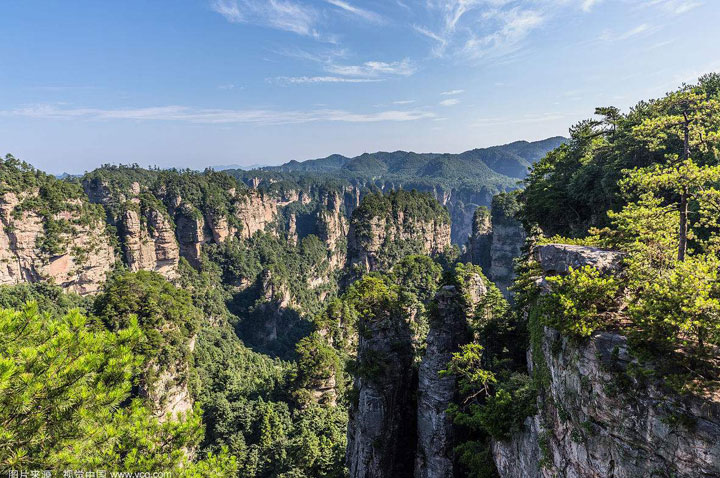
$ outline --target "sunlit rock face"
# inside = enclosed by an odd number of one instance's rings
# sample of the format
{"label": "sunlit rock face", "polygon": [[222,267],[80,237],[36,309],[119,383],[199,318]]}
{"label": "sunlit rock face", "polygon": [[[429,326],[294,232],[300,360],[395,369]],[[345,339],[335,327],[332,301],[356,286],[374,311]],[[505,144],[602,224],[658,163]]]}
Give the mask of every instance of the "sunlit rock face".
{"label": "sunlit rock face", "polygon": [[[66,225],[61,230],[53,232],[48,229],[48,219],[33,208],[17,208],[26,201],[32,202],[38,191],[19,193],[7,192],[0,197],[0,284],[9,285],[26,282],[51,281],[69,291],[81,294],[90,294],[98,291],[115,262],[114,251],[103,219],[81,213],[83,205],[81,200],[71,201],[64,210],[52,215],[52,221]],[[51,253],[42,245],[51,239],[56,249]]]}
{"label": "sunlit rock face", "polygon": [[[633,374],[632,370],[639,362],[629,354],[626,337],[614,332],[598,332],[584,342],[573,341],[546,327],[542,335],[540,356],[549,371],[549,384],[538,400],[538,414],[526,420],[524,431],[516,434],[509,441],[494,441],[492,448],[498,470],[502,478],[601,477],[629,478],[655,476],[660,477],[707,478],[720,476],[720,403],[715,399],[675,394],[658,379],[648,374]],[[592,266],[609,273],[618,272],[622,255],[616,252],[586,247],[551,244],[537,248],[533,254],[545,274],[566,274],[570,267]],[[652,363],[642,363],[645,369],[652,370]]]}

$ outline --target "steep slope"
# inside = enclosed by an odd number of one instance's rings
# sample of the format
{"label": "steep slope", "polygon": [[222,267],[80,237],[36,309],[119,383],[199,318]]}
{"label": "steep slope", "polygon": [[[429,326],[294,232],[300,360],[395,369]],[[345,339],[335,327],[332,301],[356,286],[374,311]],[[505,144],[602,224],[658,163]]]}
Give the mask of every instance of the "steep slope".
{"label": "steep slope", "polygon": [[353,212],[348,241],[348,259],[350,268],[363,272],[386,270],[404,256],[414,254],[437,255],[450,248],[450,223],[447,211],[443,208],[429,195],[401,190],[388,195],[376,194],[366,196],[359,207]]}
{"label": "steep slope", "polygon": [[[720,402],[715,398],[704,398],[691,394],[681,395],[669,389],[664,376],[655,375],[652,361],[639,361],[631,353],[627,337],[613,331],[598,331],[584,341],[574,340],[549,327],[540,327],[528,365],[530,370],[543,370],[545,389],[538,399],[539,413],[526,419],[524,429],[510,438],[493,442],[493,453],[498,470],[503,478],[526,478],[562,476],[627,478],[641,476],[676,477],[683,478],[720,476]],[[537,248],[534,256],[544,274],[537,282],[543,289],[547,275],[568,274],[570,268],[590,266],[606,273],[618,273],[621,257],[620,253],[587,247],[552,244]]]}
{"label": "steep slope", "polygon": [[83,294],[96,292],[104,281],[107,273],[113,266],[115,260],[111,236],[107,233],[102,210],[90,204],[80,187],[61,181],[7,155],[6,160],[0,160],[0,284],[10,285],[25,282],[52,281],[68,290]]}

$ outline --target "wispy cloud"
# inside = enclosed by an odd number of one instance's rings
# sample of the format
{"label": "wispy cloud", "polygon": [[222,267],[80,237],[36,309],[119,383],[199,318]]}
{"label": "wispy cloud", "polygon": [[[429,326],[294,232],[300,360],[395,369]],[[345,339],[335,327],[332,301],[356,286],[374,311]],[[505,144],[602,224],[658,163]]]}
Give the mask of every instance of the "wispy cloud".
{"label": "wispy cloud", "polygon": [[452,98],[444,100],[443,100],[438,103],[442,106],[451,106],[456,105],[460,103],[460,100],[456,98]]}
{"label": "wispy cloud", "polygon": [[464,93],[465,90],[461,89],[454,89],[456,90],[452,90],[441,92],[440,94],[444,96],[452,96]]}
{"label": "wispy cloud", "polygon": [[393,62],[373,61],[369,61],[359,65],[341,65],[333,63],[328,63],[325,67],[326,71],[339,75],[363,77],[377,77],[382,75],[389,76],[410,76],[416,72],[416,66],[408,58],[402,60]]}
{"label": "wispy cloud", "polygon": [[[417,70],[415,63],[408,58],[393,62],[377,61],[367,61],[361,64],[351,64],[341,63],[341,60],[349,56],[349,52],[345,49],[339,48],[321,50],[317,52],[311,52],[296,48],[276,51],[276,53],[286,56],[319,64],[324,72],[331,74],[333,76],[317,75],[317,77],[328,78],[334,76],[358,78],[386,79],[392,77],[404,77],[413,75]],[[350,82],[361,82],[359,81],[346,81]]]}
{"label": "wispy cloud", "polygon": [[289,0],[212,0],[210,5],[213,10],[221,15],[231,23],[250,23],[263,25],[278,29],[293,32],[305,36],[319,38],[320,36],[316,29],[316,25],[318,14],[312,7]]}
{"label": "wispy cloud", "polygon": [[392,104],[397,105],[404,105],[411,104],[416,102],[416,100],[395,100],[397,101],[393,101]]}
{"label": "wispy cloud", "polygon": [[408,111],[391,110],[372,113],[359,113],[330,109],[320,109],[305,111],[288,111],[266,110],[200,109],[174,105],[168,106],[120,109],[82,108],[65,108],[54,105],[36,105],[12,110],[0,111],[0,116],[8,116],[58,120],[120,120],[185,122],[203,124],[256,124],[263,125],[294,124],[316,122],[335,122],[364,123],[390,121],[394,122],[413,121],[434,118],[434,113],[420,110]]}
{"label": "wispy cloud", "polygon": [[546,20],[539,12],[515,8],[508,11],[498,12],[493,15],[499,25],[498,29],[486,35],[478,36],[473,33],[466,42],[462,50],[468,57],[475,58],[506,55],[517,50],[520,44],[528,35],[532,31],[541,25]]}
{"label": "wispy cloud", "polygon": [[[528,8],[529,5],[546,4],[551,0],[539,1],[526,4],[510,0],[428,0],[428,7],[439,21],[434,28],[421,25],[412,25],[415,31],[434,41],[431,52],[434,56],[442,57],[449,53],[455,56],[474,59],[489,56],[498,56],[510,53],[518,48],[519,44],[535,29],[545,22],[545,15],[539,10]],[[552,0],[564,3],[566,0]]]}
{"label": "wispy cloud", "polygon": [[696,0],[650,0],[647,5],[654,6],[658,6],[667,12],[672,14],[679,15],[683,14],[703,5],[703,2]]}
{"label": "wispy cloud", "polygon": [[657,28],[645,23],[643,23],[629,30],[622,32],[615,32],[610,30],[606,30],[600,35],[599,40],[607,42],[623,41],[637,36],[643,34],[654,32]]}
{"label": "wispy cloud", "polygon": [[342,0],[324,0],[328,3],[345,11],[372,23],[376,23],[380,24],[385,23],[385,19],[380,15],[374,12],[361,8],[355,6],[349,3]]}
{"label": "wispy cloud", "polygon": [[581,7],[583,11],[587,12],[591,11],[594,6],[602,2],[602,0],[582,0],[582,2]]}
{"label": "wispy cloud", "polygon": [[282,84],[307,84],[330,83],[366,83],[383,81],[382,79],[364,78],[351,78],[332,76],[304,76],[292,77],[283,76],[270,79],[271,82],[276,82]]}
{"label": "wispy cloud", "polygon": [[518,117],[501,117],[479,118],[476,119],[469,125],[473,127],[484,127],[488,125],[499,125],[522,124],[526,124],[541,123],[549,121],[557,121],[573,115],[569,114],[559,113],[551,112],[553,113],[533,114],[528,114]]}
{"label": "wispy cloud", "polygon": [[438,57],[443,56],[449,41],[447,37],[433,32],[427,28],[419,25],[413,25],[413,29],[419,33],[436,42],[431,51],[432,55]]}

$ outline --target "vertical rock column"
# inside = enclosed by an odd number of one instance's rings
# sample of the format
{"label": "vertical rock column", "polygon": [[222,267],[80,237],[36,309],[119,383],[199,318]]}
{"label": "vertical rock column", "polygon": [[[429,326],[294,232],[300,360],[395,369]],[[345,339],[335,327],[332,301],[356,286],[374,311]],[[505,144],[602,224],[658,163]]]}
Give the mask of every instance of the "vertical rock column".
{"label": "vertical rock column", "polygon": [[454,476],[453,461],[453,424],[446,411],[455,398],[456,390],[456,377],[452,375],[441,376],[439,372],[446,369],[453,353],[458,351],[461,345],[468,342],[469,336],[467,320],[477,302],[488,291],[481,277],[474,273],[466,283],[466,290],[460,290],[455,286],[444,286],[436,296],[437,310],[431,319],[425,354],[420,366],[418,375],[417,452],[415,462],[415,478],[450,478]]}
{"label": "vertical rock column", "polygon": [[508,290],[514,279],[514,260],[521,256],[526,237],[522,223],[515,217],[519,209],[516,192],[496,195],[493,199],[492,208],[492,236],[490,277],[507,298],[511,294]]}
{"label": "vertical rock column", "polygon": [[492,230],[490,210],[483,206],[476,208],[474,215],[472,226],[472,232],[468,240],[468,245],[465,260],[480,266],[485,274],[489,274],[491,266],[491,256],[490,256],[492,241]]}
{"label": "vertical rock column", "polygon": [[415,423],[414,383],[416,378],[413,365],[412,335],[406,319],[401,312],[378,307],[370,317],[362,317],[359,325],[358,362],[359,366],[356,381],[358,393],[357,403],[352,406],[348,431],[347,462],[351,478],[400,478],[412,476],[414,455]]}

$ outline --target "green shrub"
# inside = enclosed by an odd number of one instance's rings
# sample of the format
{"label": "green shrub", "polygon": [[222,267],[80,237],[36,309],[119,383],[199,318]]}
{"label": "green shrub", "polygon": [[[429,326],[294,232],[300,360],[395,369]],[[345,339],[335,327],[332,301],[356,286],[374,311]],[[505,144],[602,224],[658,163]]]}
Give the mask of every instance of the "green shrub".
{"label": "green shrub", "polygon": [[541,298],[539,306],[542,314],[542,323],[570,335],[578,337],[589,337],[598,329],[609,324],[609,314],[616,305],[616,299],[620,286],[619,280],[611,276],[604,276],[592,266],[586,266],[579,269],[570,268],[567,275],[552,276],[546,279],[553,290]]}

